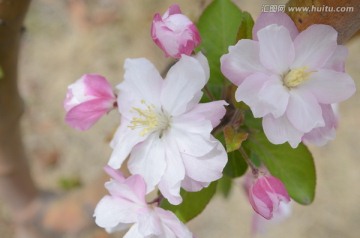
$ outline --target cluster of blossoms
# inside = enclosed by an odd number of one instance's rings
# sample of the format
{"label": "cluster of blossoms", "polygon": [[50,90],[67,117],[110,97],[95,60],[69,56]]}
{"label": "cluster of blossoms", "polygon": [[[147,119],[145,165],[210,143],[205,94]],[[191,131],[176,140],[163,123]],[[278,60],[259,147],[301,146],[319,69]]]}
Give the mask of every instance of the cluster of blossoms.
{"label": "cluster of blossoms", "polygon": [[301,141],[323,145],[329,140],[334,138],[337,121],[331,105],[347,99],[355,93],[355,86],[351,77],[344,72],[344,65],[348,50],[343,46],[337,44],[337,32],[329,25],[313,25],[299,33],[294,23],[286,13],[269,13],[260,15],[253,29],[253,40],[240,40],[236,45],[229,48],[229,53],[221,57],[221,69],[224,75],[233,83],[238,86],[235,96],[238,101],[242,101],[249,105],[255,117],[262,117],[263,130],[271,143],[278,144],[288,142],[295,149]]}
{"label": "cluster of blossoms", "polygon": [[[110,232],[130,228],[125,237],[194,237],[191,233],[174,214],[159,207],[160,200],[164,198],[174,205],[182,203],[180,188],[192,192],[199,191],[222,177],[222,172],[227,162],[227,154],[222,143],[212,135],[213,129],[217,127],[226,113],[227,102],[223,100],[201,103],[202,90],[208,82],[210,74],[208,61],[202,53],[193,55],[194,49],[201,41],[197,28],[180,10],[177,5],[172,5],[163,16],[155,14],[150,34],[155,42],[168,56],[178,59],[163,79],[152,63],[145,58],[127,59],[124,65],[124,80],[117,86],[117,94],[103,76],[88,73],[69,87],[64,104],[67,123],[78,130],[87,130],[100,118],[116,107],[121,116],[120,125],[110,145],[114,149],[105,171],[113,178],[105,185],[110,194],[101,200],[95,210],[96,223]],[[332,105],[349,98],[356,91],[351,77],[344,72],[344,61],[347,54],[346,49],[336,44],[337,32],[329,26],[315,25],[300,33],[286,13],[261,14],[253,29],[254,40],[240,40],[236,45],[229,48],[229,53],[221,57],[221,69],[224,75],[238,87],[235,98],[246,103],[252,110],[254,117],[262,117],[264,133],[273,144],[289,143],[296,148],[301,141],[322,144],[333,138],[337,120]],[[250,202],[255,211],[267,220],[280,213],[290,198],[283,183],[278,179],[268,174],[261,175],[246,185]],[[154,202],[146,203],[146,195],[158,188],[162,195]],[[126,178],[117,170],[126,162],[131,176]]]}

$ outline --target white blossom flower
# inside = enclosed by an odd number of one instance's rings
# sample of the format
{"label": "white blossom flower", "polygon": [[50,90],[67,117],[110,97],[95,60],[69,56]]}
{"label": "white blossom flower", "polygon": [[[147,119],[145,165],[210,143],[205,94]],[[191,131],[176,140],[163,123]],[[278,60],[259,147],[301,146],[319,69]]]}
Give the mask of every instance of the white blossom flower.
{"label": "white blossom flower", "polygon": [[228,104],[224,101],[218,101],[207,103],[199,103],[202,94],[201,90],[209,79],[209,69],[207,59],[201,53],[194,57],[184,55],[168,72],[164,81],[153,65],[147,59],[127,59],[125,63],[125,72],[124,81],[117,86],[119,93],[118,99],[119,111],[121,115],[121,124],[111,144],[114,150],[108,164],[114,168],[119,168],[129,155],[128,167],[131,173],[142,175],[147,183],[149,191],[153,190],[157,184],[161,192],[172,204],[180,204],[182,199],[179,193],[181,186],[188,191],[197,191],[207,186],[213,181],[222,177],[222,171],[227,161],[227,155],[222,144],[211,135],[212,129],[219,124],[226,111],[224,105]]}

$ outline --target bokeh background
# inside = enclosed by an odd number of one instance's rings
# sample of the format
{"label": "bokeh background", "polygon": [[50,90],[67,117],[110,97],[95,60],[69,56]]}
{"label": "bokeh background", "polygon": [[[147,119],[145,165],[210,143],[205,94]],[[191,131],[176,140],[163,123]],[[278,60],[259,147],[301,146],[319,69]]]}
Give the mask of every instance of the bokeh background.
{"label": "bokeh background", "polygon": [[[65,114],[62,105],[67,86],[85,73],[98,73],[104,75],[114,86],[122,80],[123,70],[123,63],[126,58],[145,57],[151,60],[160,70],[165,69],[169,61],[152,41],[149,33],[152,18],[155,12],[164,12],[170,4],[177,2],[181,7],[183,12],[195,21],[209,1],[185,0],[174,1],[166,0],[33,0],[26,21],[26,32],[23,39],[20,67],[20,88],[26,103],[26,111],[23,121],[24,137],[34,178],[41,188],[61,192],[94,182],[103,175],[102,168],[108,160],[111,150],[108,144],[119,122],[118,113],[112,112],[88,131],[80,133],[68,127],[63,120]],[[310,147],[316,162],[318,180],[315,201],[309,206],[293,205],[292,216],[284,222],[270,227],[267,233],[258,235],[258,237],[327,238],[354,238],[360,235],[360,155],[360,95],[356,94],[350,99],[340,105],[340,123],[336,140],[321,148]],[[251,237],[252,210],[238,180],[228,200],[218,194],[201,215],[189,223],[190,229],[200,238],[228,238]],[[359,87],[360,77],[359,57],[360,53],[360,37],[348,41],[349,55],[346,68]],[[287,2],[272,0],[235,0],[234,2],[242,9],[251,13],[254,19],[259,15],[263,4]],[[6,207],[0,203],[0,238],[12,238],[13,230]],[[95,237],[92,233],[85,237]],[[103,234],[96,237],[108,237]]]}

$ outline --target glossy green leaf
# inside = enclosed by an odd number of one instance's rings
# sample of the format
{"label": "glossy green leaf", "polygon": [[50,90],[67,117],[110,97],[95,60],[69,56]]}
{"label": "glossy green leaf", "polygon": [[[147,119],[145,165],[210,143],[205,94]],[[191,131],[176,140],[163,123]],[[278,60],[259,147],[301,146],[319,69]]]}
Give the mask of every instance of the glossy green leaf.
{"label": "glossy green leaf", "polygon": [[243,22],[247,23],[247,21],[243,21],[244,18],[249,16],[243,16],[243,12],[230,0],[214,0],[204,11],[199,20],[197,25],[202,38],[202,42],[198,49],[202,51],[208,58],[210,69],[210,79],[208,85],[209,89],[217,100],[221,97],[223,86],[229,83],[222,74],[220,68],[220,57],[224,54],[228,53],[228,46],[236,44],[237,34]]}
{"label": "glossy green leaf", "polygon": [[161,202],[160,207],[166,210],[169,210],[176,214],[179,219],[184,222],[187,222],[195,217],[201,213],[205,208],[215,193],[216,192],[217,182],[214,182],[209,185],[209,187],[205,188],[198,192],[188,192],[182,189],[181,194],[183,201],[180,205],[175,206],[171,204],[165,199]]}
{"label": "glossy green leaf", "polygon": [[242,176],[246,171],[248,166],[244,159],[241,155],[239,151],[233,151],[235,152],[228,153],[228,161],[224,169],[223,173],[227,176],[231,178],[234,178]]}
{"label": "glossy green leaf", "polygon": [[276,145],[270,143],[262,131],[258,131],[258,132],[250,134],[248,140],[242,144],[257,157],[261,160],[273,176],[278,177],[285,185],[290,196],[297,202],[304,205],[310,204],[314,200],[316,183],[316,178],[315,167],[312,155],[311,154],[305,145],[301,144],[295,149],[291,148],[288,144]]}

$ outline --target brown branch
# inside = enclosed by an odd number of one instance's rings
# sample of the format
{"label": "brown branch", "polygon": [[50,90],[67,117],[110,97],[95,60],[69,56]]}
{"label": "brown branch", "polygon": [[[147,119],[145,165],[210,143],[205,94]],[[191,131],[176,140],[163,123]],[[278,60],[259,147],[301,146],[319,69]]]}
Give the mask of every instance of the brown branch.
{"label": "brown branch", "polygon": [[[360,0],[289,0],[286,7],[288,15],[292,18],[299,30],[301,31],[305,29],[310,25],[315,24],[325,24],[333,26],[339,33],[338,42],[339,44],[343,44],[347,41],[360,30]],[[310,12],[302,11],[294,11],[290,12],[288,7],[309,7],[314,9],[315,11]],[[348,7],[348,11],[344,11],[343,12],[336,11],[339,6],[344,10]]]}
{"label": "brown branch", "polygon": [[17,67],[20,41],[23,29],[23,21],[29,5],[30,0],[2,0],[0,3],[0,64],[3,74],[0,80],[0,198],[4,204],[14,212],[21,210],[31,202],[37,194],[37,191],[30,175],[29,169],[22,143],[20,125],[20,119],[23,112],[23,104],[18,90],[17,77]]}

